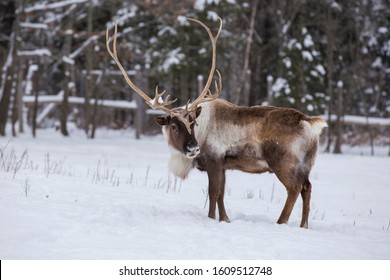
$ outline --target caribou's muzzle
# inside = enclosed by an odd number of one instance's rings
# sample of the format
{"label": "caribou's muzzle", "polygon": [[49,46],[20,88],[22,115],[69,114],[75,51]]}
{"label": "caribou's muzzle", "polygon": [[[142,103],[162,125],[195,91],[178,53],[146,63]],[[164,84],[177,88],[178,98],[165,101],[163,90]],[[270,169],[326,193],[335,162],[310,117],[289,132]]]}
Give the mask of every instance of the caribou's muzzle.
{"label": "caribou's muzzle", "polygon": [[191,159],[196,157],[200,152],[200,147],[196,145],[197,146],[190,146],[192,147],[188,146],[186,148],[186,154],[187,158]]}

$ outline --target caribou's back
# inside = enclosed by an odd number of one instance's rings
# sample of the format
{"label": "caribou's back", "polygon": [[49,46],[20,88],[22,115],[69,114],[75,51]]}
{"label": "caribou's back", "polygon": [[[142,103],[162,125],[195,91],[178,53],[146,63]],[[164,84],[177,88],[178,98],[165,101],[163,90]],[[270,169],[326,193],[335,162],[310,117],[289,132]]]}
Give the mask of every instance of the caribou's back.
{"label": "caribou's back", "polygon": [[[249,165],[253,165],[257,161],[264,161],[264,155],[276,150],[281,154],[290,156],[290,160],[299,161],[304,160],[304,154],[309,150],[317,146],[319,136],[326,123],[317,117],[310,117],[294,109],[268,106],[254,106],[248,107],[235,105],[221,99],[217,99],[208,103],[202,104],[202,112],[198,119],[198,126],[195,127],[195,135],[201,147],[201,154],[211,156],[229,159],[243,157],[247,160],[254,158],[249,161]],[[265,162],[258,162],[263,168]],[[248,168],[249,172],[255,172],[250,168]],[[227,165],[230,169],[233,166]]]}

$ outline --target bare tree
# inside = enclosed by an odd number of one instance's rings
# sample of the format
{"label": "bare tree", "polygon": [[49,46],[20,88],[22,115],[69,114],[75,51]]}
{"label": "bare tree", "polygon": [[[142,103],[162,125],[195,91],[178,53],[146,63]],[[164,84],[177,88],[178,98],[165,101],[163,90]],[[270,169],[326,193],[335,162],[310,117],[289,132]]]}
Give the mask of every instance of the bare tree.
{"label": "bare tree", "polygon": [[[93,79],[92,75],[93,65],[93,48],[92,44],[89,44],[86,49],[86,82],[85,92],[84,115],[84,128],[87,134],[87,137],[93,138],[94,134],[94,131],[91,127],[93,122],[94,117],[93,113],[91,116],[91,107],[90,100],[94,90]],[[88,36],[91,36],[93,31],[93,7],[91,1],[88,5],[87,20],[87,28]],[[91,133],[91,128],[93,130]]]}
{"label": "bare tree", "polygon": [[32,77],[31,76],[32,84],[32,89],[34,96],[33,112],[32,119],[32,133],[33,137],[36,137],[37,122],[38,108],[39,85],[39,64],[35,65],[31,65],[34,67]]}
{"label": "bare tree", "polygon": [[249,67],[249,61],[252,44],[253,40],[253,36],[255,27],[255,23],[256,15],[259,3],[259,0],[254,0],[252,6],[251,16],[249,26],[245,51],[243,68],[241,74],[239,82],[236,91],[235,96],[235,103],[240,104],[249,105],[249,90],[245,92],[245,85],[247,82]]}
{"label": "bare tree", "polygon": [[69,112],[69,106],[68,99],[71,89],[75,86],[71,84],[72,80],[71,77],[72,71],[72,67],[74,63],[69,57],[69,55],[71,52],[73,32],[73,17],[71,14],[68,19],[65,32],[64,53],[63,61],[64,63],[64,68],[65,74],[63,87],[64,89],[63,101],[61,105],[61,109],[60,128],[61,132],[64,136],[68,136],[69,134],[67,127],[67,123]]}
{"label": "bare tree", "polygon": [[[8,54],[5,62],[2,68],[1,76],[0,95],[0,136],[5,136],[6,132],[6,126],[8,118],[9,113],[10,103],[12,92],[14,84],[14,78],[17,60],[17,50],[19,46],[19,42],[18,39],[20,30],[19,27],[19,16],[17,13],[12,26],[12,32],[10,36],[8,50]],[[21,4],[21,0],[17,0],[15,8],[18,9]]]}
{"label": "bare tree", "polygon": [[343,85],[342,81],[338,81],[337,84],[337,105],[336,116],[337,116],[335,124],[335,128],[336,140],[333,153],[338,154],[342,153],[341,149],[342,139],[342,123],[341,119],[343,103]]}
{"label": "bare tree", "polygon": [[[333,98],[333,91],[334,59],[334,53],[335,37],[336,23],[332,14],[332,9],[330,4],[327,4],[326,17],[325,31],[327,44],[326,47],[326,58],[327,86],[327,90],[326,90],[328,98],[328,123],[331,124],[331,116],[333,112],[333,104],[332,106]],[[330,152],[331,143],[332,139],[332,126],[330,125],[328,129],[328,142],[325,151]]]}

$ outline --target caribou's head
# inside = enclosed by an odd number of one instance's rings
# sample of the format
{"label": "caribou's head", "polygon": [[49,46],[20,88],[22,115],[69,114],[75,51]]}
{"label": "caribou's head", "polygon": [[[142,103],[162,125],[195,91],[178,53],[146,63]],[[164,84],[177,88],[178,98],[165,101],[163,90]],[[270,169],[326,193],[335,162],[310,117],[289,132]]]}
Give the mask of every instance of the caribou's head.
{"label": "caribou's head", "polygon": [[196,139],[194,128],[196,124],[196,118],[200,115],[202,107],[197,107],[193,113],[189,113],[183,110],[184,114],[176,115],[172,116],[160,116],[155,118],[155,122],[159,125],[163,127],[163,132],[170,146],[176,150],[184,154],[186,157],[191,159],[196,157],[200,152],[200,148]]}
{"label": "caribou's head", "polygon": [[[198,23],[206,30],[210,38],[212,45],[212,64],[208,79],[203,90],[193,102],[188,101],[186,106],[168,110],[167,106],[175,102],[176,100],[169,100],[169,94],[164,101],[162,97],[165,91],[159,93],[158,88],[156,86],[155,97],[152,99],[133,83],[128,76],[126,71],[120,62],[117,55],[117,24],[115,21],[113,44],[113,50],[111,50],[110,45],[111,38],[108,34],[108,28],[106,34],[106,44],[108,52],[115,61],[122,73],[127,83],[135,92],[141,96],[152,109],[159,109],[166,113],[166,115],[155,118],[156,123],[163,127],[163,131],[170,145],[175,149],[191,159],[196,157],[200,152],[200,148],[196,139],[194,131],[196,120],[199,116],[201,111],[200,103],[207,102],[218,98],[222,87],[221,76],[218,70],[216,70],[216,44],[222,28],[222,21],[219,17],[220,23],[219,29],[215,38],[208,27],[203,23],[195,19],[188,18],[188,20]],[[219,83],[215,82],[215,93],[211,94],[210,88],[215,72],[217,73],[219,79]]]}

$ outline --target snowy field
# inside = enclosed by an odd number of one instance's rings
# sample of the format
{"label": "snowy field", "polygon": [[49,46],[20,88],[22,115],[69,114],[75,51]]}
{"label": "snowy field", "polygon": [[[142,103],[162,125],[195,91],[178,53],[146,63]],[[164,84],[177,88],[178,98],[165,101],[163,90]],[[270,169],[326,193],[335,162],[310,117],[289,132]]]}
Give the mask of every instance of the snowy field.
{"label": "snowy field", "polygon": [[207,194],[207,175],[196,170],[192,171],[188,180],[181,182],[168,173],[167,164],[170,152],[162,136],[146,137],[137,142],[131,132],[106,132],[99,130],[95,140],[86,140],[83,133],[75,131],[70,138],[64,138],[54,131],[38,131],[38,138],[32,139],[30,135],[0,138],[0,259],[385,259],[390,260],[390,157],[386,157],[387,149],[378,152],[382,154],[373,157],[359,155],[368,151],[355,149],[338,156],[320,153],[311,175],[313,187],[309,229],[299,229],[302,203],[299,197],[288,225],[279,225],[275,223],[284,204],[287,192],[273,174],[251,175],[235,171],[228,172],[225,203],[231,224],[223,223],[207,218],[208,207]]}

